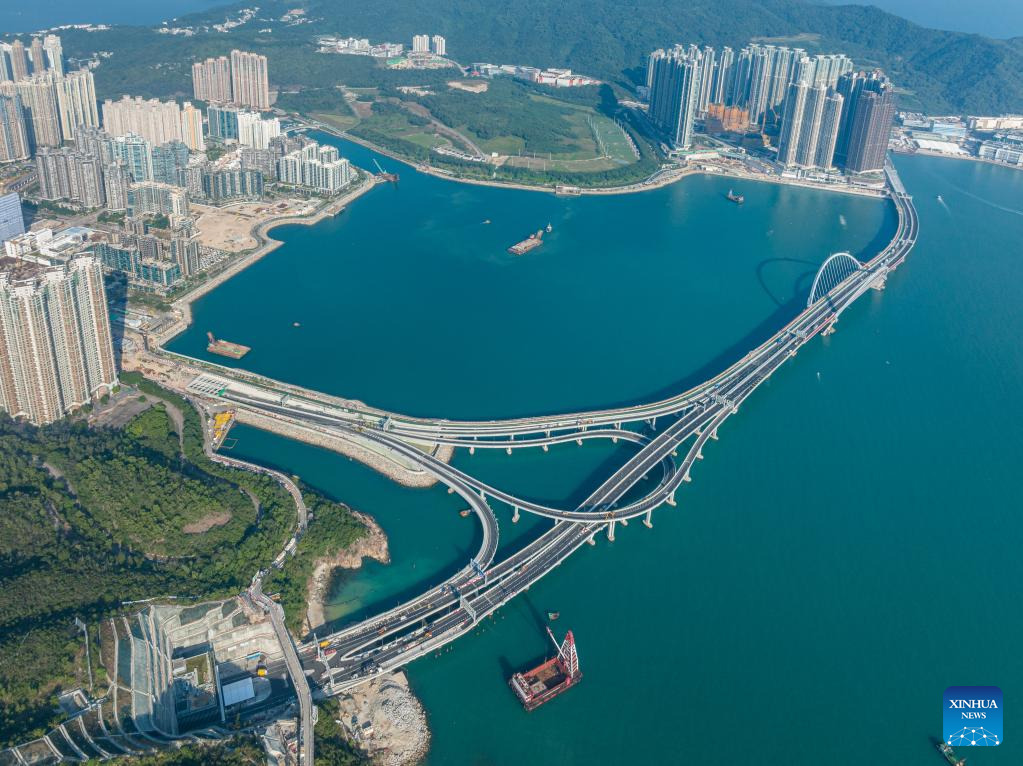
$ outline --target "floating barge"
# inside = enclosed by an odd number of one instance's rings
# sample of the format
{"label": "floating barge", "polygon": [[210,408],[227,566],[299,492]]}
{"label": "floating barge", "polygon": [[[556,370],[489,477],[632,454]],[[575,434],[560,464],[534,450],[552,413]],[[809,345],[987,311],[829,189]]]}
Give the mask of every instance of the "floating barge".
{"label": "floating barge", "polygon": [[216,339],[210,331],[207,335],[209,342],[207,348],[207,352],[235,359],[240,359],[246,355],[251,349],[250,347],[220,339]]}
{"label": "floating barge", "polygon": [[508,248],[508,252],[517,256],[522,255],[542,245],[543,229],[539,229],[536,233],[530,235],[528,238],[517,243]]}
{"label": "floating barge", "polygon": [[573,633],[568,630],[564,642],[560,646],[548,627],[547,632],[558,651],[557,656],[526,672],[515,673],[509,681],[510,686],[527,711],[531,711],[544,704],[576,684],[582,679]]}

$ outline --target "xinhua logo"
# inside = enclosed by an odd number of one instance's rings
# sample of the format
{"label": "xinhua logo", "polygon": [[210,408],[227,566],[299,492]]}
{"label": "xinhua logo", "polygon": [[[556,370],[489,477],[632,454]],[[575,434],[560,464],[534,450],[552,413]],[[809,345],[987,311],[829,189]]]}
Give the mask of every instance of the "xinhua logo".
{"label": "xinhua logo", "polygon": [[992,686],[956,686],[945,689],[943,708],[943,737],[945,742],[953,747],[970,746],[998,746],[1003,740],[1003,726],[1002,693],[1000,688]]}

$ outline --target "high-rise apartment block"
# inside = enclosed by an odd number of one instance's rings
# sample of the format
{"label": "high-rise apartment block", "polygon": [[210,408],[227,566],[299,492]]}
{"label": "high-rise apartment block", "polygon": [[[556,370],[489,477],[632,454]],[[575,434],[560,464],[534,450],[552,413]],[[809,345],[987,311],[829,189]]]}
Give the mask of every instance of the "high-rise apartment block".
{"label": "high-rise apartment block", "polygon": [[254,53],[233,50],[230,57],[231,67],[232,101],[237,105],[250,107],[260,110],[266,110],[270,108],[267,57]]}
{"label": "high-rise apartment block", "polygon": [[0,162],[10,162],[28,159],[31,155],[31,151],[28,132],[24,112],[22,108],[20,97],[16,94],[8,96],[0,95]]}
{"label": "high-rise apartment block", "polygon": [[25,227],[20,198],[17,193],[0,194],[0,243],[24,233]]}
{"label": "high-rise apartment block", "polygon": [[203,131],[203,118],[201,110],[194,106],[190,102],[186,102],[182,105],[180,122],[181,126],[181,140],[191,151],[204,152],[206,148]]}
{"label": "high-rise apartment block", "polygon": [[12,78],[16,82],[26,78],[31,74],[31,66],[29,62],[28,55],[23,43],[20,39],[16,39],[11,45],[10,54],[12,74]]}
{"label": "high-rise apartment block", "polygon": [[31,151],[42,146],[60,147],[62,138],[58,102],[53,73],[45,72],[23,78],[13,83],[0,83],[0,95],[9,96],[17,95],[20,99]]}
{"label": "high-rise apartment block", "polygon": [[13,417],[22,417],[38,425],[50,423],[118,384],[101,264],[95,256],[83,254],[60,266],[43,267],[8,257],[0,266],[0,408]]}
{"label": "high-rise apartment block", "polygon": [[431,39],[431,50],[435,55],[442,56],[446,56],[446,40],[443,36],[437,35],[433,35]]}
{"label": "high-rise apartment block", "polygon": [[846,73],[839,79],[838,90],[845,98],[846,106],[841,121],[836,152],[848,171],[857,173],[874,172],[883,169],[895,112],[894,89],[889,79],[880,71]]}
{"label": "high-rise apartment block", "polygon": [[691,146],[694,120],[696,115],[700,93],[702,54],[693,45],[688,49],[678,46],[670,51],[657,50],[650,57],[652,69],[649,116],[652,122],[663,133],[674,148],[687,149]]}
{"label": "high-rise apartment block", "polygon": [[201,101],[218,104],[224,104],[232,102],[232,93],[231,62],[225,55],[215,58],[209,58],[204,61],[194,63],[192,67],[193,89],[195,98]]}
{"label": "high-rise apartment block", "polygon": [[337,148],[332,146],[322,146],[313,142],[280,158],[277,164],[277,176],[282,183],[304,187],[330,194],[338,192],[353,180],[354,174],[348,160],[340,157]]}
{"label": "high-rise apartment block", "polygon": [[781,128],[777,160],[786,167],[815,168],[829,170],[832,166],[843,100],[842,96],[825,85],[812,85],[805,82],[796,82],[789,85]]}
{"label": "high-rise apartment block", "polygon": [[58,75],[64,75],[64,67],[61,37],[50,34],[43,39],[42,47],[46,57],[47,67],[53,71]]}
{"label": "high-rise apartment block", "polygon": [[412,39],[412,53],[430,53],[430,36],[426,34],[421,35],[414,35]]}
{"label": "high-rise apartment block", "polygon": [[73,141],[76,131],[79,127],[96,127],[100,125],[93,75],[91,71],[85,68],[60,76],[55,76],[53,80],[56,93],[60,124],[62,136],[65,141]]}
{"label": "high-rise apartment block", "polygon": [[270,140],[280,135],[280,123],[277,118],[263,119],[258,112],[246,111],[239,111],[237,115],[237,140],[240,145],[260,149],[268,149]]}
{"label": "high-rise apartment block", "polygon": [[155,145],[182,139],[181,122],[182,124],[181,109],[174,101],[165,102],[154,99],[124,96],[120,101],[106,100],[103,104],[103,126],[105,131],[113,136],[123,136],[130,133],[140,136]]}

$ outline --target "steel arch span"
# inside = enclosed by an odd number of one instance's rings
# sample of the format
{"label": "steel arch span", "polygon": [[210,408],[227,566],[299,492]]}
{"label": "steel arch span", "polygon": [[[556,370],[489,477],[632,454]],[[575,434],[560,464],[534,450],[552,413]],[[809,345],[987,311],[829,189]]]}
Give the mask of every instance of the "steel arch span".
{"label": "steel arch span", "polygon": [[865,266],[848,252],[838,252],[828,257],[820,267],[814,279],[807,303],[808,309],[827,295],[842,282],[855,272],[863,270]]}

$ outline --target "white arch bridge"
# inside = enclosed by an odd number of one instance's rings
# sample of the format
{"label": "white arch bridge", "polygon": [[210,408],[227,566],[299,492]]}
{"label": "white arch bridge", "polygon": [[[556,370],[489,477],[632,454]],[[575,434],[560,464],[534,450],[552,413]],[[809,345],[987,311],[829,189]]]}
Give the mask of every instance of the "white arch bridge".
{"label": "white arch bridge", "polygon": [[856,272],[861,271],[869,271],[869,268],[859,261],[848,252],[839,252],[831,255],[824,261],[818,270],[812,285],[807,302],[808,309],[825,298],[837,287]]}

